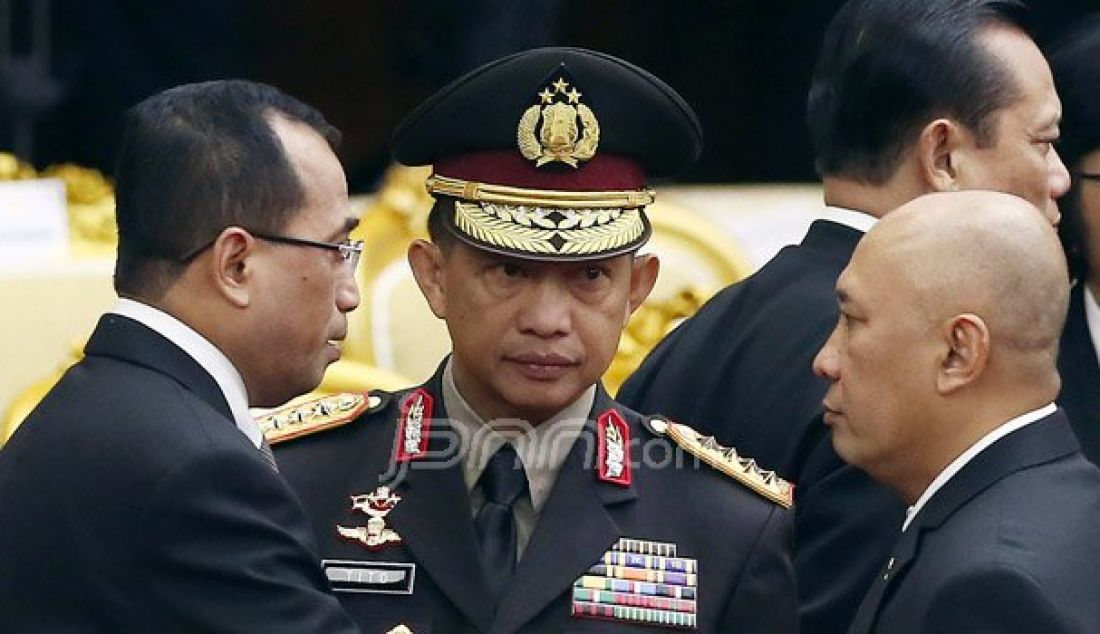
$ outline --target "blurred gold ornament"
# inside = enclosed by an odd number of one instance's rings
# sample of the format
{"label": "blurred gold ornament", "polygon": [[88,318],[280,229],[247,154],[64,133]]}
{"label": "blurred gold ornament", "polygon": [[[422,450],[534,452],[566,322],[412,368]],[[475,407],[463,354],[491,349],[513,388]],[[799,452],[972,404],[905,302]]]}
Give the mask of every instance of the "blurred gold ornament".
{"label": "blurred gold ornament", "polygon": [[36,178],[36,173],[34,168],[29,164],[19,160],[17,157],[9,153],[0,152],[0,181],[20,180]]}
{"label": "blurred gold ornament", "polygon": [[376,216],[380,215],[403,218],[406,226],[406,233],[409,238],[426,236],[428,214],[434,202],[434,198],[425,190],[424,180],[431,175],[431,166],[410,167],[394,165],[384,173],[383,183],[372,206],[364,211]]}
{"label": "blurred gold ornament", "polygon": [[603,379],[605,385],[612,394],[616,393],[626,379],[641,363],[649,352],[670,332],[683,320],[695,313],[712,294],[697,288],[683,288],[678,293],[664,300],[650,300],[642,304],[630,318],[622,334],[617,351]]}
{"label": "blurred gold ornament", "polygon": [[108,199],[113,200],[113,187],[110,181],[100,172],[96,170],[69,163],[48,166],[42,173],[41,177],[58,178],[65,183],[68,202],[72,204],[96,204]]}
{"label": "blurred gold ornament", "polygon": [[40,173],[32,166],[7,153],[0,153],[0,181],[21,180],[39,178],[57,178],[65,184],[70,237],[71,254],[76,257],[113,257],[117,243],[117,231],[115,221],[115,199],[112,184],[100,171],[71,164],[59,164],[48,167]]}
{"label": "blurred gold ornament", "polygon": [[41,173],[43,177],[59,178],[65,184],[67,201],[72,253],[77,257],[108,257],[113,255],[117,244],[117,230],[115,220],[115,199],[112,183],[98,170],[67,163],[50,166]]}

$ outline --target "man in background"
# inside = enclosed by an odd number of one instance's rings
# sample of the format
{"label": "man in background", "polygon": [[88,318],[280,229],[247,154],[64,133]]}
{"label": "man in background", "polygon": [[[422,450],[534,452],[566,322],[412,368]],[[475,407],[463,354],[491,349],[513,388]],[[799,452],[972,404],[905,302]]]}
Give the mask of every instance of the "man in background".
{"label": "man in background", "polygon": [[332,149],[339,135],[317,111],[267,86],[240,80],[180,86],[149,98],[128,112],[117,172],[118,256],[114,278],[120,302],[101,319],[85,348],[85,358],[67,372],[0,452],[0,630],[11,632],[80,631],[145,632],[351,632],[355,628],[331,595],[301,506],[275,469],[272,456],[247,408],[277,405],[316,386],[346,330],[345,314],[359,303],[353,268],[362,247],[346,239],[357,222],[350,212],[344,173]]}
{"label": "man in background", "polygon": [[1022,4],[1013,0],[851,0],[838,12],[826,33],[808,97],[808,119],[827,207],[799,245],[787,247],[753,276],[723,291],[661,343],[620,391],[619,398],[635,410],[660,412],[693,425],[744,452],[797,484],[795,559],[804,631],[842,632],[885,555],[902,508],[895,497],[837,459],[820,416],[820,401],[828,384],[813,374],[810,363],[837,319],[833,287],[862,233],[892,209],[923,193],[985,187],[1015,194],[1035,204],[1052,223],[1058,221],[1055,200],[1068,189],[1069,177],[1051,144],[1058,138],[1060,106],[1046,61],[1025,30]]}
{"label": "man in background", "polygon": [[1095,463],[1100,463],[1100,155],[1100,45],[1100,12],[1084,20],[1061,39],[1050,55],[1057,87],[1064,104],[1063,134],[1058,148],[1073,176],[1073,185],[1062,204],[1063,217],[1059,230],[1073,283],[1059,357],[1059,370],[1062,380],[1062,390],[1057,401],[1065,410],[1082,445],[1083,453]]}
{"label": "man in background", "polygon": [[831,382],[823,404],[837,454],[896,492],[909,506],[898,539],[857,614],[850,632],[902,634],[954,632],[1097,632],[1100,612],[1093,589],[1100,583],[1100,560],[1092,555],[1100,538],[1100,470],[1085,459],[1064,413],[1053,404],[1061,386],[1055,361],[1070,292],[1065,263],[1056,234],[1028,202],[996,192],[955,192],[922,197],[892,212],[864,237],[837,283],[841,318],[815,361],[815,371]]}

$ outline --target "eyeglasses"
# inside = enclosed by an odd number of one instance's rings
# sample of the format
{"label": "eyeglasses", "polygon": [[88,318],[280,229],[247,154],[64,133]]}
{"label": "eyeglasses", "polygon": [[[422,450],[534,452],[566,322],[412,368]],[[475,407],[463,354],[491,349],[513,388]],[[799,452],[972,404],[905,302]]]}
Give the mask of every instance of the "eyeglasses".
{"label": "eyeglasses", "polygon": [[254,237],[270,242],[295,246],[318,248],[333,251],[337,251],[350,269],[355,270],[364,249],[364,242],[356,240],[346,240],[340,243],[327,243],[298,238],[253,232],[251,232]]}
{"label": "eyeglasses", "polygon": [[[340,256],[346,263],[348,269],[355,270],[364,249],[364,242],[356,240],[346,240],[340,243],[328,243],[299,238],[249,231],[253,237],[269,242],[294,246],[310,247],[339,252]],[[181,256],[180,261],[186,263],[191,261],[201,253],[212,246],[216,240],[213,240]]]}
{"label": "eyeglasses", "polygon": [[1078,178],[1084,180],[1096,181],[1100,181],[1100,174],[1096,173],[1089,173],[1080,172],[1073,174]]}

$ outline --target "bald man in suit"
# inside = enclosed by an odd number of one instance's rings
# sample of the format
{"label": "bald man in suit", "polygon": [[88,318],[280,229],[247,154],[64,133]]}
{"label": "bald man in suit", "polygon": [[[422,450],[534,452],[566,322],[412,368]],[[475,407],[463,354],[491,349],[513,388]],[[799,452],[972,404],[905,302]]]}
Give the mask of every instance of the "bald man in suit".
{"label": "bald man in suit", "polygon": [[1100,606],[1093,593],[1100,581],[1100,560],[1092,554],[1100,538],[1100,470],[1085,459],[1064,413],[1053,404],[1061,385],[1055,361],[1069,295],[1065,261],[1055,233],[1036,208],[1020,198],[993,192],[957,192],[923,196],[891,213],[865,236],[836,284],[841,315],[832,334],[815,359],[815,370],[831,382],[823,403],[837,453],[901,496],[909,506],[895,545],[859,609],[849,632],[903,634],[1014,632],[1079,633],[1100,631]]}

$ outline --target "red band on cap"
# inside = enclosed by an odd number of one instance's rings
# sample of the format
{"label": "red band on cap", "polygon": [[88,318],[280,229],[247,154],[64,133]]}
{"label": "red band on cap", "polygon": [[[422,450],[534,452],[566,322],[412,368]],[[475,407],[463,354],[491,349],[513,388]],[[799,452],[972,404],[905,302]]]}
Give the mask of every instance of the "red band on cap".
{"label": "red band on cap", "polygon": [[644,171],[638,163],[625,157],[600,153],[576,168],[558,164],[546,165],[540,168],[513,149],[467,154],[438,160],[434,165],[434,174],[468,181],[523,188],[568,191],[609,191],[642,189],[645,185]]}

